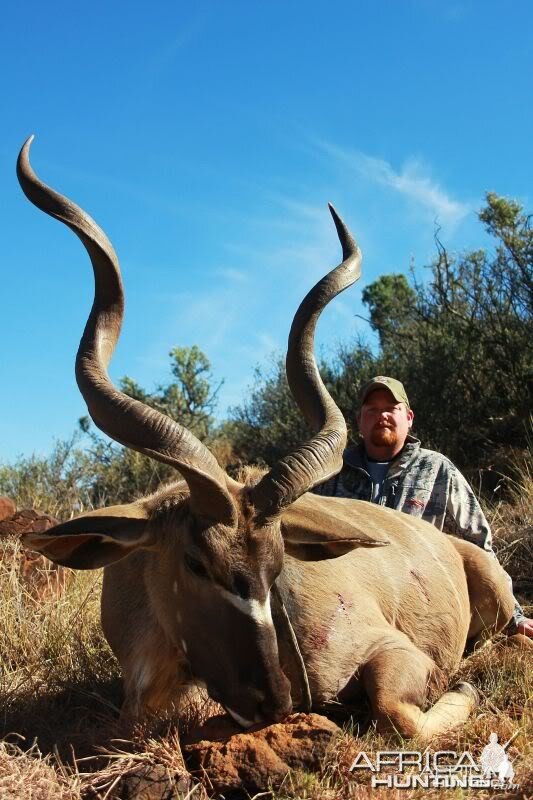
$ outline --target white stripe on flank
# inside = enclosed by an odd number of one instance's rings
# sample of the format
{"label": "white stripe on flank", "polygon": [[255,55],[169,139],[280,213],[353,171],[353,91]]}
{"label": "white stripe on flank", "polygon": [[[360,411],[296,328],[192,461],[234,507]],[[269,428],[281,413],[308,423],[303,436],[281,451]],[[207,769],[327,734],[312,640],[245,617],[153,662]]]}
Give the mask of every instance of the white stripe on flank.
{"label": "white stripe on flank", "polygon": [[266,600],[263,603],[255,599],[245,599],[238,595],[219,587],[219,590],[225,599],[226,599],[239,610],[252,618],[258,625],[273,625],[270,603],[270,591],[268,592]]}

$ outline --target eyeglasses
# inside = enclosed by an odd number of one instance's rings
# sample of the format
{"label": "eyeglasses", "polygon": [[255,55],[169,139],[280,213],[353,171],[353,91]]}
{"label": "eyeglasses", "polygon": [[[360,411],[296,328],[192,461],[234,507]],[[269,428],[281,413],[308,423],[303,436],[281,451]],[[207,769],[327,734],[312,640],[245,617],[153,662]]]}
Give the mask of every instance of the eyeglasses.
{"label": "eyeglasses", "polygon": [[363,406],[362,411],[365,415],[378,416],[385,413],[390,414],[399,414],[402,410],[402,405],[391,405],[383,407],[369,406]]}

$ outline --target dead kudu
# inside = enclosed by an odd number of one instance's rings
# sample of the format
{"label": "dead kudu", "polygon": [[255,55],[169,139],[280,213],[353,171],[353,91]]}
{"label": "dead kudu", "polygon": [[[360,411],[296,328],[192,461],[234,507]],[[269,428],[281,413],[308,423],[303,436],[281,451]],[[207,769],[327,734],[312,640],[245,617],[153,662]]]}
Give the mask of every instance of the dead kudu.
{"label": "dead kudu", "polygon": [[[95,297],[76,358],[76,379],[95,425],[117,442],[175,467],[182,480],[152,496],[131,503],[91,512],[27,539],[27,544],[57,563],[82,570],[105,566],[102,599],[102,628],[123,670],[126,691],[125,714],[135,717],[148,710],[156,713],[177,702],[189,683],[203,683],[242,726],[279,720],[309,697],[316,707],[336,698],[349,703],[362,687],[369,697],[378,728],[427,739],[466,720],[475,703],[475,690],[463,684],[445,693],[426,711],[429,689],[445,685],[458,666],[465,646],[499,631],[511,618],[513,601],[502,569],[479,548],[441,533],[425,522],[369,503],[312,495],[309,490],[340,470],[347,431],[343,417],[321,381],[314,355],[314,332],[319,315],[328,302],[359,278],[361,252],[334,209],[330,208],[343,251],[343,261],[310,291],[295,315],[288,343],[287,374],[293,397],[316,435],[263,474],[253,471],[241,483],[228,476],[205,446],[180,424],[118,391],[106,372],[120,332],[124,302],[118,259],[104,233],[84,211],[42,183],[28,162],[31,139],[23,146],[18,163],[18,180],[31,203],[70,227],[86,247],[95,273]],[[286,608],[298,645],[286,634]],[[295,654],[301,656],[307,672],[307,688]]]}

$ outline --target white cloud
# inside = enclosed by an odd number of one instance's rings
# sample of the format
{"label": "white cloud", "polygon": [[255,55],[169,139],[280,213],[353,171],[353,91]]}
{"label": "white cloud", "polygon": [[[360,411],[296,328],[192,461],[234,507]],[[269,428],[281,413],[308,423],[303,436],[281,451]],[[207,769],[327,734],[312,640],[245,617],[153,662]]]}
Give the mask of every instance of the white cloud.
{"label": "white cloud", "polygon": [[430,212],[434,220],[449,226],[456,226],[470,211],[470,207],[466,204],[451,198],[431,176],[427,166],[421,159],[411,158],[406,160],[400,171],[395,171],[388,161],[368,155],[356,150],[347,150],[323,141],[316,141],[318,147],[336,160],[341,162],[372,182],[391,188]]}
{"label": "white cloud", "polygon": [[214,274],[220,276],[224,278],[228,281],[232,283],[241,283],[246,281],[249,279],[249,275],[242,270],[237,269],[233,268],[220,268],[222,269],[216,270]]}

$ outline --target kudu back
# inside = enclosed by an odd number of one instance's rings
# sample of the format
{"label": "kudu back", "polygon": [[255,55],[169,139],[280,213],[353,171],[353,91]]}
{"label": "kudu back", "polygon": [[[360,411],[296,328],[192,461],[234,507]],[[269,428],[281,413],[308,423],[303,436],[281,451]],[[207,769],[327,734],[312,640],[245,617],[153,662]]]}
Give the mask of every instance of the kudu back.
{"label": "kudu back", "polygon": [[265,472],[250,469],[241,481],[229,477],[203,443],[176,421],[117,390],[106,372],[120,333],[125,303],[118,260],[105,234],[82,209],[41,182],[29,164],[30,138],[21,150],[16,170],[23,190],[31,202],[72,229],[89,253],[95,277],[95,297],[76,357],[76,379],[94,423],[115,441],[176,468],[178,483],[133,503],[90,512],[38,535],[26,536],[26,543],[58,564],[80,569],[105,567],[102,597],[102,628],[120,663],[126,687],[125,713],[133,717],[177,705],[188,684],[201,683],[242,725],[279,720],[303,700],[302,670],[283,628],[286,608],[304,661],[313,705],[333,699],[351,700],[362,687],[368,693],[379,727],[427,738],[465,720],[474,703],[474,692],[464,685],[445,693],[429,711],[423,711],[431,686],[437,691],[456,669],[467,641],[481,640],[506,625],[514,604],[502,569],[477,547],[453,540],[422,521],[368,503],[316,496],[308,491],[340,470],[347,435],[344,418],[321,381],[314,354],[314,331],[323,307],[359,278],[361,253],[343,222],[330,205],[344,259],[309,292],[294,317],[288,342],[287,375],[293,397],[315,435]]}

